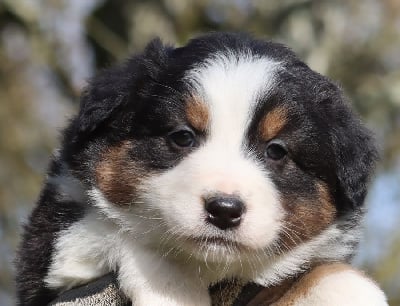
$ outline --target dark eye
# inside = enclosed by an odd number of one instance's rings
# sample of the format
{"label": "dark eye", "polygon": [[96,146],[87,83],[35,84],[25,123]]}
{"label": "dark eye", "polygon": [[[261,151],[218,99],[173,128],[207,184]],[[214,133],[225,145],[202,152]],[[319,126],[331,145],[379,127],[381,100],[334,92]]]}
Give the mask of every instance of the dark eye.
{"label": "dark eye", "polygon": [[286,156],[288,152],[283,144],[276,142],[272,142],[268,144],[266,150],[266,157],[273,160],[280,160]]}
{"label": "dark eye", "polygon": [[195,146],[196,142],[194,133],[193,132],[189,130],[184,129],[182,130],[175,131],[169,134],[169,138],[172,143],[179,147],[191,147]]}

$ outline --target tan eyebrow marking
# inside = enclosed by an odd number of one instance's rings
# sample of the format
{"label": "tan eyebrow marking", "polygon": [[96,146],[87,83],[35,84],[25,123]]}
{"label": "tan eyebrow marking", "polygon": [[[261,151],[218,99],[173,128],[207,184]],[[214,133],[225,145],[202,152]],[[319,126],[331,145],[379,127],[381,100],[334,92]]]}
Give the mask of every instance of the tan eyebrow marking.
{"label": "tan eyebrow marking", "polygon": [[194,96],[190,96],[186,102],[186,117],[190,124],[197,130],[202,132],[206,131],[209,124],[210,117],[209,110],[206,104],[202,101],[200,97]]}
{"label": "tan eyebrow marking", "polygon": [[287,110],[283,107],[276,107],[267,113],[261,121],[259,127],[259,133],[262,139],[266,141],[271,139],[275,137],[282,129],[286,125],[287,121]]}

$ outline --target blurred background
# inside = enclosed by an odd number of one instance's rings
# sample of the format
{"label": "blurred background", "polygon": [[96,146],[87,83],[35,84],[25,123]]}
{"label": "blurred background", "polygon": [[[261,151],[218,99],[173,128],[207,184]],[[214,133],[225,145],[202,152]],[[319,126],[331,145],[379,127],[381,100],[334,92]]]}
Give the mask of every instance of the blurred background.
{"label": "blurred background", "polygon": [[381,160],[367,202],[369,213],[366,219],[365,236],[355,263],[375,278],[387,293],[391,305],[400,305],[400,86],[400,0],[365,0],[361,1],[337,0],[288,0],[274,1],[252,0],[126,0],[0,0],[0,247],[0,305],[14,305],[13,267],[12,263],[21,230],[21,222],[25,220],[37,197],[44,177],[49,156],[58,143],[59,131],[77,110],[79,95],[88,78],[97,71],[125,58],[132,53],[140,51],[151,38],[159,36],[166,42],[181,45],[196,34],[217,30],[248,31],[259,37],[279,41],[288,45],[315,70],[340,82],[368,126],[374,131],[381,150]]}

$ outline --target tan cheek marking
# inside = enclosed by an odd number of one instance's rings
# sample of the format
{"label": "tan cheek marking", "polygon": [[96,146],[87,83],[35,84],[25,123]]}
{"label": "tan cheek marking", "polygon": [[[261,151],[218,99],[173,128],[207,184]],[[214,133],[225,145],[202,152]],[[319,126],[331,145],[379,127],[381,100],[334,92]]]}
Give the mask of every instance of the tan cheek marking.
{"label": "tan cheek marking", "polygon": [[190,97],[186,102],[186,116],[189,123],[197,130],[202,132],[206,131],[207,128],[209,124],[210,117],[209,110],[206,104],[198,97]]}
{"label": "tan cheek marking", "polygon": [[137,187],[141,180],[143,180],[146,172],[136,163],[132,159],[129,155],[129,151],[132,146],[132,142],[126,141],[118,145],[108,149],[103,154],[100,161],[97,165],[95,171],[96,179],[98,187],[107,199],[107,200],[116,205],[123,206],[131,204],[136,197]]}
{"label": "tan cheek marking", "polygon": [[287,121],[287,110],[282,107],[276,107],[265,115],[265,116],[261,121],[259,127],[259,134],[263,140],[267,141],[275,137],[282,129],[286,125]]}
{"label": "tan cheek marking", "polygon": [[283,243],[284,249],[290,249],[297,245],[318,235],[323,230],[333,223],[336,216],[336,209],[327,187],[324,183],[317,183],[317,193],[314,198],[307,198],[300,199],[296,198],[283,200],[283,204],[284,208],[287,213],[284,219],[284,231],[282,231],[280,239]]}

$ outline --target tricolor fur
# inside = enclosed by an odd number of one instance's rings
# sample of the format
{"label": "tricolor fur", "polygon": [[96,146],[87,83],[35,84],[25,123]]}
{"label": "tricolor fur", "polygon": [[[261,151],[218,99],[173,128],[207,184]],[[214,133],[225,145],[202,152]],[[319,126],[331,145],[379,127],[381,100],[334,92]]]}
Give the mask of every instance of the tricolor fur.
{"label": "tricolor fur", "polygon": [[[368,132],[352,112],[338,87],[326,78],[311,70],[287,48],[279,44],[256,40],[246,35],[220,33],[202,36],[179,48],[165,46],[158,40],[151,42],[144,52],[94,78],[82,96],[80,111],[65,131],[61,148],[53,159],[43,191],[26,227],[17,262],[18,271],[17,280],[19,303],[23,305],[44,305],[60,292],[113,271],[117,273],[121,289],[136,305],[210,305],[207,287],[219,281],[232,278],[268,287],[299,274],[320,263],[348,261],[353,255],[359,238],[367,185],[375,159],[375,148]],[[316,286],[319,295],[342,288],[335,285],[341,277],[354,285],[343,289],[345,300],[348,288],[369,292],[385,305],[385,299],[380,290],[361,275],[337,275]],[[302,304],[319,305],[312,296]]]}

